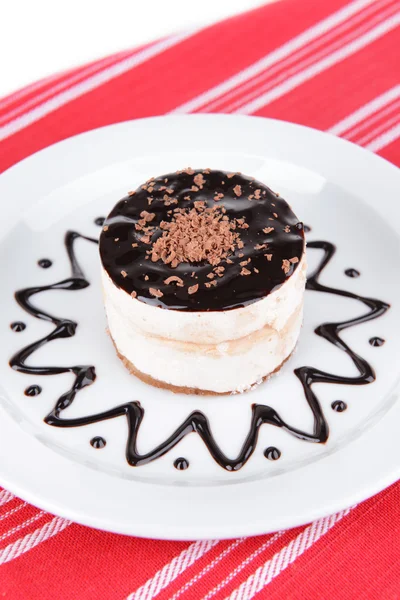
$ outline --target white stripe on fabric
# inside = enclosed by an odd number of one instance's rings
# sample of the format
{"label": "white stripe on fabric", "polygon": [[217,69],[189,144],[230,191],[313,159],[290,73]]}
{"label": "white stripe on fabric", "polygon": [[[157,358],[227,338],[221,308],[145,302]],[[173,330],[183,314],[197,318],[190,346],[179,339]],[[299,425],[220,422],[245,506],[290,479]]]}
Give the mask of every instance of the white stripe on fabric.
{"label": "white stripe on fabric", "polygon": [[392,128],[396,124],[400,123],[400,113],[396,112],[392,117],[386,120],[360,138],[358,138],[356,143],[362,146],[366,146],[385,132]]}
{"label": "white stripe on fabric", "polygon": [[15,498],[15,496],[10,492],[6,490],[2,490],[1,492],[0,490],[0,506],[1,506],[9,502]]}
{"label": "white stripe on fabric", "polygon": [[329,129],[327,131],[332,134],[337,135],[341,135],[353,128],[368,117],[382,108],[400,97],[400,84],[388,90],[363,106]]}
{"label": "white stripe on fabric", "polygon": [[47,523],[42,527],[12,543],[0,551],[0,565],[9,562],[14,559],[27,552],[42,542],[52,537],[69,526],[71,522],[60,517],[55,517],[53,520]]}
{"label": "white stripe on fabric", "polygon": [[43,92],[37,95],[0,117],[0,124],[4,124],[12,119],[16,116],[27,111],[30,107],[38,104],[62,90],[71,86],[76,82],[84,79],[88,77],[93,73],[100,71],[107,66],[121,62],[123,55],[124,59],[137,53],[137,51],[133,50],[107,57],[87,67],[82,69],[77,73],[63,79],[55,85],[47,89]]}
{"label": "white stripe on fabric", "polygon": [[238,109],[234,113],[245,114],[250,114],[255,112],[293,90],[329,68],[342,61],[378,39],[397,27],[400,23],[400,13],[398,13],[381,23],[363,35],[342,47],[328,56],[286,80],[281,84]]}
{"label": "white stripe on fabric", "polygon": [[235,549],[241,544],[246,541],[246,538],[240,538],[236,540],[218,555],[207,565],[200,571],[190,580],[183,585],[169,600],[176,600],[191,587],[199,581],[202,577],[208,573],[227,556]]}
{"label": "white stripe on fabric", "polygon": [[366,120],[366,122],[362,122],[358,125],[354,127],[341,136],[345,139],[352,140],[359,136],[364,134],[364,137],[366,137],[371,129],[376,123],[380,123],[381,125],[385,126],[386,122],[383,117],[390,118],[394,112],[397,116],[400,112],[400,99],[393,102],[376,113]]}
{"label": "white stripe on fabric", "polygon": [[388,131],[384,133],[377,138],[366,145],[365,148],[371,151],[375,152],[379,151],[396,140],[400,137],[400,123]]}
{"label": "white stripe on fabric", "polygon": [[99,87],[105,83],[123,74],[137,66],[151,59],[157,55],[182,42],[195,34],[199,30],[195,29],[178,35],[172,36],[153,45],[111,66],[68,89],[56,95],[47,101],[24,114],[0,128],[0,141],[14,134],[24,128],[32,124],[55,110],[77,98]]}
{"label": "white stripe on fabric", "polygon": [[353,15],[367,6],[376,1],[374,0],[357,0],[350,3],[338,11],[314,25],[267,55],[215,87],[203,93],[170,112],[173,113],[187,113],[195,111],[218,97],[222,96],[227,92],[247,81],[280,61],[284,58],[306,45],[311,41],[324,34],[346,20]]}
{"label": "white stripe on fabric", "polygon": [[20,504],[6,512],[0,515],[0,521],[4,520],[10,516],[18,512],[23,508],[28,505],[26,502],[21,502],[21,504]]}
{"label": "white stripe on fabric", "polygon": [[48,77],[41,79],[30,84],[10,94],[5,97],[0,99],[0,110],[3,110],[7,106],[11,104],[21,98],[31,93],[37,89],[57,79],[65,74],[65,75],[72,71],[72,69],[67,70],[69,71],[53,74]]}
{"label": "white stripe on fabric", "polygon": [[239,565],[223,580],[215,587],[208,592],[201,600],[210,600],[214,596],[222,589],[227,585],[251,562],[260,554],[274,543],[284,535],[284,531],[280,531],[275,534],[258,548],[251,554]]}
{"label": "white stripe on fabric", "polygon": [[187,549],[183,551],[159,571],[142,586],[137,590],[128,596],[127,600],[149,600],[155,597],[182,573],[219,543],[218,540],[202,540],[191,544]]}
{"label": "white stripe on fabric", "polygon": [[[323,57],[328,55],[345,43],[354,39],[372,27],[367,22],[375,24],[382,21],[393,13],[393,0],[377,0],[374,4],[354,15],[351,18],[299,50],[265,71],[211,103],[202,108],[200,112],[232,112],[238,107],[248,102],[279,83],[289,76],[299,72]],[[384,15],[382,9],[388,9]]]}
{"label": "white stripe on fabric", "polygon": [[320,519],[314,522],[263,565],[258,568],[250,577],[231,593],[227,600],[249,600],[255,596],[259,591],[265,587],[276,577],[308,549],[338,522],[352,510],[351,508],[331,516]]}
{"label": "white stripe on fabric", "polygon": [[47,514],[45,511],[40,511],[37,513],[29,519],[10,529],[6,532],[0,536],[0,542],[16,533],[21,530],[27,527],[41,518]]}

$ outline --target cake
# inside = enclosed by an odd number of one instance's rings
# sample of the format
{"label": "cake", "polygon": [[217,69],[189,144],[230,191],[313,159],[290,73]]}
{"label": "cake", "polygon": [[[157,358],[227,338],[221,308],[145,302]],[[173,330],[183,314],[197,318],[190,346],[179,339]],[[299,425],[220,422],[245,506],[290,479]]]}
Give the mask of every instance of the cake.
{"label": "cake", "polygon": [[178,392],[201,394],[226,394],[246,391],[278,371],[294,350],[301,330],[306,274],[304,228],[286,201],[261,182],[240,174],[207,169],[188,169],[152,178],[118,202],[105,221],[100,240],[103,292],[109,331],[119,357],[132,374],[150,384]]}

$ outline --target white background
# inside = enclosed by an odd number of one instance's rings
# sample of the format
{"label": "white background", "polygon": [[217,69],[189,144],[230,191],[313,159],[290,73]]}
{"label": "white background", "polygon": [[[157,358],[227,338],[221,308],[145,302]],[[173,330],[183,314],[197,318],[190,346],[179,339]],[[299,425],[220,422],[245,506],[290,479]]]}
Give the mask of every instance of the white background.
{"label": "white background", "polygon": [[70,0],[3,0],[0,30],[0,97],[5,95],[31,82],[51,74],[95,59],[122,49],[127,49],[162,36],[189,28],[201,26],[275,0],[203,0],[194,2],[190,0]]}

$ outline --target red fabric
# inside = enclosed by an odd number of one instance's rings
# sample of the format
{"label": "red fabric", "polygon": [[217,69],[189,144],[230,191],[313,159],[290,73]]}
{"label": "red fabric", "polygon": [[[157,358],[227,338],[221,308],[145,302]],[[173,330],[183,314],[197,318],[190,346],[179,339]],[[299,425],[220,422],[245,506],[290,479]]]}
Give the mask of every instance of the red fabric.
{"label": "red fabric", "polygon": [[[144,60],[145,53],[159,47],[152,43],[61,74],[0,100],[0,172],[45,146],[92,128],[128,119],[170,112],[196,99],[190,110],[197,112],[243,112],[293,121],[338,133],[400,165],[398,66],[399,29],[394,27],[395,14],[399,14],[400,2],[393,0],[357,3],[345,0],[282,0],[198,32]],[[0,594],[9,599],[107,598],[124,599],[134,592],[140,600],[180,598],[232,598],[312,599],[400,599],[400,484],[396,484],[345,514],[274,535],[218,542],[188,567],[182,557],[175,560],[182,572],[158,572],[186,550],[191,554],[197,543],[151,541],[110,534],[75,525],[29,506],[5,491],[0,491]],[[317,24],[347,7],[353,14],[333,25],[331,18],[324,30]],[[116,76],[106,70],[133,58],[142,61]],[[226,90],[216,87],[238,74],[237,80]],[[94,87],[88,81],[107,72],[106,79]],[[247,71],[268,55],[267,67]],[[351,114],[357,115],[350,125],[337,125]],[[195,99],[209,90],[215,90],[212,98]],[[312,27],[302,41],[292,42]],[[359,108],[366,107],[357,118]]]}

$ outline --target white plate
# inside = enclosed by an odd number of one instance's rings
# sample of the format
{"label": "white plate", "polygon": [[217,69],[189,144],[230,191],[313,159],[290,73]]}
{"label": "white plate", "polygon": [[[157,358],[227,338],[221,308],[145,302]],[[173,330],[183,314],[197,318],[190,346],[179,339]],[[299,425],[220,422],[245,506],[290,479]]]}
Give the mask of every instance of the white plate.
{"label": "white plate", "polygon": [[[259,118],[217,115],[150,118],[119,124],[86,133],[56,144],[16,165],[0,178],[2,217],[0,245],[0,295],[2,342],[0,352],[0,484],[33,504],[81,523],[115,532],[167,539],[225,538],[269,532],[302,524],[361,501],[393,482],[400,475],[400,404],[398,400],[400,353],[400,288],[398,280],[400,216],[399,171],[387,162],[347,142],[301,126]],[[130,468],[125,459],[127,420],[119,418],[79,428],[55,429],[42,421],[60,395],[71,385],[71,374],[36,377],[14,371],[7,365],[12,354],[50,332],[54,325],[29,316],[17,304],[12,294],[20,288],[53,283],[69,276],[69,266],[63,243],[64,231],[72,229],[93,237],[100,232],[93,219],[106,215],[120,197],[149,177],[188,166],[240,171],[260,179],[281,193],[292,205],[299,217],[312,227],[309,240],[325,239],[337,245],[337,252],[322,274],[321,283],[390,302],[392,308],[382,317],[342,332],[342,339],[372,364],[378,376],[373,384],[360,386],[318,384],[314,386],[332,432],[326,445],[304,442],[269,424],[261,427],[257,448],[248,463],[239,472],[227,473],[213,461],[197,434],[186,436],[175,449],[148,465]],[[128,374],[116,355],[106,334],[100,286],[98,253],[95,245],[79,240],[75,250],[91,285],[80,292],[54,291],[38,294],[32,302],[51,313],[79,322],[75,337],[51,342],[32,355],[27,364],[42,365],[95,364],[98,377],[95,383],[81,392],[62,416],[75,417],[96,413],[129,400],[139,400],[146,411],[138,439],[139,451],[146,452],[165,439],[196,408],[207,414],[217,441],[228,456],[237,455],[248,431],[253,403],[272,405],[290,425],[312,432],[313,418],[293,369],[307,364],[342,375],[355,376],[357,371],[348,356],[313,333],[316,326],[325,321],[340,321],[366,313],[358,301],[307,290],[305,321],[297,353],[279,375],[249,394],[217,398],[176,395],[149,387]],[[267,446],[276,446],[283,454],[278,461],[268,461],[262,453]],[[33,398],[24,396],[24,389],[33,383],[43,387],[42,394]],[[178,472],[172,465],[179,455],[188,458],[191,468]],[[107,440],[106,448],[95,450],[88,441],[99,434]],[[349,406],[342,414],[332,411],[331,402],[342,398]],[[12,332],[10,322],[21,320],[28,325],[22,333]],[[372,347],[367,341],[375,335],[387,340],[382,347]],[[53,260],[52,268],[42,270],[36,262],[43,257]],[[358,268],[362,276],[353,280],[343,273],[348,268]],[[310,248],[308,261],[315,266],[322,255]]]}

